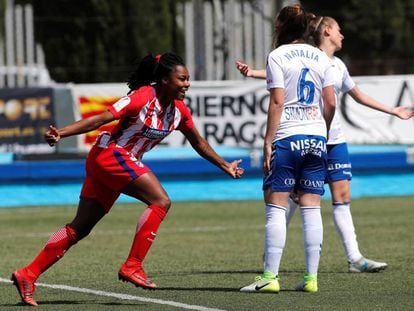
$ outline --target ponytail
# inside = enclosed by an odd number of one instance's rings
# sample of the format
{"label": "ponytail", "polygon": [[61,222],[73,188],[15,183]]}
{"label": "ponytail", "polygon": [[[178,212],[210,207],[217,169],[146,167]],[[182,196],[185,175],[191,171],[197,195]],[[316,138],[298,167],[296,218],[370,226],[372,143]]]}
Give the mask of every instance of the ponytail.
{"label": "ponytail", "polygon": [[130,75],[127,81],[127,84],[131,91],[135,90],[145,85],[149,85],[153,82],[153,73],[155,69],[157,62],[156,58],[153,54],[149,54],[142,59],[138,64],[137,68]]}
{"label": "ponytail", "polygon": [[167,75],[178,65],[185,66],[185,64],[181,57],[173,53],[166,53],[162,54],[158,54],[156,55],[150,54],[144,57],[139,63],[137,67],[134,72],[132,72],[127,81],[127,84],[130,89],[130,92],[144,86],[158,83],[163,77]]}
{"label": "ponytail", "polygon": [[276,28],[277,36],[275,44],[275,47],[290,43],[296,40],[301,40],[306,41],[307,30],[308,26],[308,14],[304,10],[302,6],[298,4],[282,8],[277,17],[276,22]]}

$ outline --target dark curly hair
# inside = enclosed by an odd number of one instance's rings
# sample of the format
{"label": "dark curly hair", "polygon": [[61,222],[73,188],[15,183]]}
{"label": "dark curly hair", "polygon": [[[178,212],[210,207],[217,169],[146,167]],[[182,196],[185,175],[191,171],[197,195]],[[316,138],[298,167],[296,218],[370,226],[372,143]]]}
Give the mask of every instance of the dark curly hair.
{"label": "dark curly hair", "polygon": [[155,55],[153,54],[149,54],[142,59],[138,64],[137,68],[132,72],[127,81],[127,84],[130,89],[130,92],[139,88],[142,86],[149,85],[159,82],[162,78],[167,75],[173,70],[175,66],[185,66],[183,59],[179,56],[171,52],[167,52],[167,53]]}

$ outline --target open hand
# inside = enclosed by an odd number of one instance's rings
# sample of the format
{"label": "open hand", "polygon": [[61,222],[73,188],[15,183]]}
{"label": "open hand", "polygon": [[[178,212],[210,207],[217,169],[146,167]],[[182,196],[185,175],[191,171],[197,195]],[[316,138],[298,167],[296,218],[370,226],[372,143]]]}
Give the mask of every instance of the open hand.
{"label": "open hand", "polygon": [[54,146],[60,139],[60,135],[58,131],[58,129],[51,125],[50,124],[49,129],[44,135],[44,137],[46,141],[50,146]]}
{"label": "open hand", "polygon": [[393,114],[401,119],[405,120],[409,119],[414,116],[414,111],[409,109],[409,108],[402,106],[398,107],[395,107],[393,110]]}

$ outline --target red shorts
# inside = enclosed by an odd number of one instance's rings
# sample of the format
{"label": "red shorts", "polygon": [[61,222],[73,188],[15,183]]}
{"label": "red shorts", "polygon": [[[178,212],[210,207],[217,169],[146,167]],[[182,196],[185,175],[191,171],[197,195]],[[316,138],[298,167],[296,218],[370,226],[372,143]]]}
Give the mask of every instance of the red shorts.
{"label": "red shorts", "polygon": [[108,213],[114,203],[121,193],[122,190],[129,182],[150,171],[150,169],[128,152],[122,148],[118,147],[114,144],[110,144],[109,146],[102,148],[96,145],[92,147],[86,160],[86,177],[84,181],[80,196],[82,198],[96,199]]}

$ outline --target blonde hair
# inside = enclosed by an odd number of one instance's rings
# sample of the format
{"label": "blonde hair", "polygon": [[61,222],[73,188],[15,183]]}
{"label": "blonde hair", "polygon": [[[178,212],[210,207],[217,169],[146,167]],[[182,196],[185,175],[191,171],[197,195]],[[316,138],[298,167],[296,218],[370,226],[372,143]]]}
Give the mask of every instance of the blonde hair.
{"label": "blonde hair", "polygon": [[321,42],[322,34],[326,27],[330,27],[335,24],[337,24],[337,22],[334,18],[327,16],[317,16],[313,18],[312,18],[309,23],[309,33],[310,37],[312,37],[314,42],[316,46],[319,46]]}

